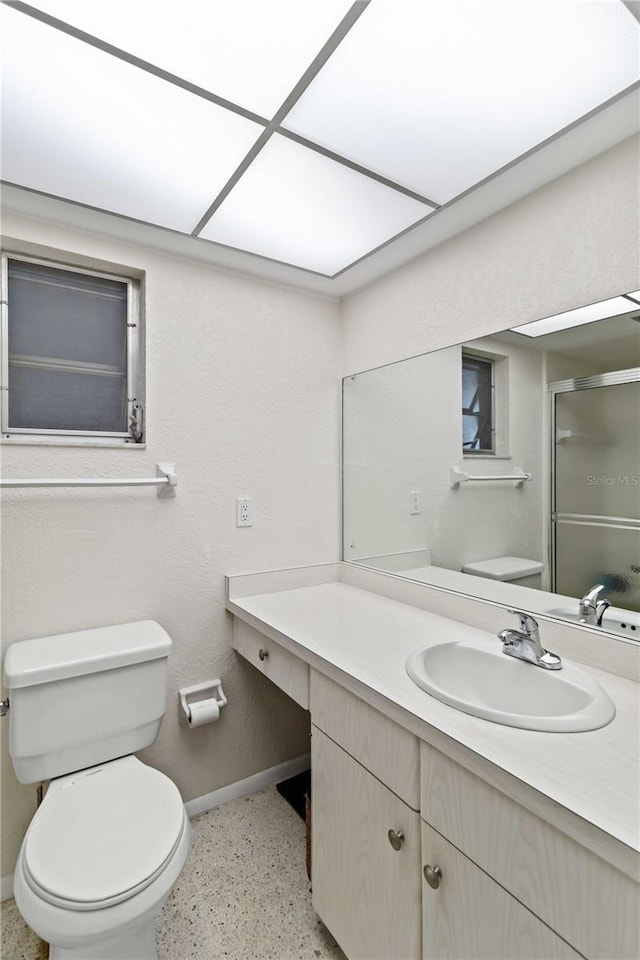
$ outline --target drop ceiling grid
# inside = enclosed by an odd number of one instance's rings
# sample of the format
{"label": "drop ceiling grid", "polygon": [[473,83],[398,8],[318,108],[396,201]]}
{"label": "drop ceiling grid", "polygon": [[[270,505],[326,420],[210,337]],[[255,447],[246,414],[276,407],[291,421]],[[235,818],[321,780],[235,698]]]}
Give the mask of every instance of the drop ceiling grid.
{"label": "drop ceiling grid", "polygon": [[[30,18],[141,70],[262,126],[263,130],[242,159],[194,229],[188,231],[181,223],[179,232],[189,232],[194,236],[200,236],[212,216],[275,132],[279,130],[281,122],[296,101],[367,6],[368,0],[356,0],[286,98],[271,120],[253,113],[245,108],[168,71],[54,16],[43,7],[53,11],[60,3],[43,0],[39,7],[15,0],[5,4]],[[426,206],[410,219],[411,223],[424,218],[424,209],[430,212],[437,205],[402,186],[388,181],[365,168],[338,156],[329,156],[331,160],[343,167],[355,170],[360,176],[382,184],[388,189],[396,191],[401,198],[408,195]],[[153,219],[140,215],[138,211],[113,210],[111,206],[88,204],[106,212],[115,212],[122,216],[134,213],[132,219],[172,229],[176,229],[176,224],[156,224]],[[43,193],[86,204],[83,197],[66,197],[57,190],[43,189]],[[295,266],[300,265],[291,260],[280,261],[263,251],[258,256]],[[328,152],[307,141],[304,146],[326,157]],[[355,258],[359,259],[368,251],[359,249]],[[382,238],[374,234],[376,247]],[[315,271],[309,263],[301,268]],[[406,229],[406,218],[402,218],[402,230]],[[251,251],[246,245],[234,249]],[[296,141],[302,139],[290,134],[289,139]],[[343,262],[335,266],[343,269],[348,265]],[[390,236],[383,236],[384,241],[390,240]]]}
{"label": "drop ceiling grid", "polygon": [[[440,205],[415,187],[417,182],[408,183],[406,179],[389,176],[389,170],[373,169],[351,150],[340,152],[330,138],[322,142],[322,130],[318,127],[310,131],[300,119],[305,114],[306,104],[317,99],[317,91],[322,90],[323,82],[337,65],[340,71],[340,57],[348,56],[349,45],[358,44],[363,29],[352,32],[352,28],[367,9],[370,0],[358,0],[350,6],[319,52],[313,59],[270,120],[181,76],[171,73],[163,67],[145,60],[73,25],[56,19],[47,10],[73,5],[73,0],[42,0],[37,7],[14,0],[3,4],[98,49],[182,90],[186,94],[198,97],[250,124],[257,135],[192,231],[181,224],[179,230],[205,240],[257,255],[265,259],[290,265],[329,277],[337,275],[422,222]],[[239,237],[237,246],[216,238],[216,221],[222,225],[222,216],[216,218],[215,213],[234,200],[236,188],[243,186],[243,180],[258,159],[264,167],[263,159],[269,155],[263,151],[276,134],[276,140],[287,140],[301,149],[324,158],[325,162],[350,171],[352,176],[373,182],[380,192],[371,195],[382,197],[391,192],[404,204],[405,220],[399,224],[395,223],[393,232],[385,236],[372,232],[370,247],[349,253],[346,263],[328,259],[319,271],[308,259],[307,266],[295,261],[295,252],[291,255],[294,259],[283,259],[270,255],[266,248],[254,250]],[[402,0],[394,6],[402,23],[401,31],[406,29],[406,13],[410,8],[410,0]],[[380,0],[373,0],[372,10],[384,24],[385,4]],[[621,13],[629,18],[628,28],[632,20],[631,14],[619,3],[617,17]],[[561,0],[556,4],[562,8],[577,7],[570,0]],[[142,216],[133,218],[154,225],[153,221]],[[410,197],[415,205],[409,214],[407,202]],[[95,207],[106,212],[119,212],[107,207]],[[364,17],[365,35],[369,21]],[[326,235],[331,245],[330,229]],[[275,223],[272,228],[277,232],[279,226]],[[335,225],[340,226],[339,213]],[[449,197],[447,207],[454,198]],[[314,132],[315,140],[308,135]],[[462,8],[469,7],[463,1]],[[288,127],[283,126],[286,117]]]}
{"label": "drop ceiling grid", "polygon": [[621,2],[582,2],[576,0],[484,2],[424,3],[419,7],[414,0],[373,1],[366,14],[288,115],[284,127],[414,190],[445,204],[640,79],[638,24]]}

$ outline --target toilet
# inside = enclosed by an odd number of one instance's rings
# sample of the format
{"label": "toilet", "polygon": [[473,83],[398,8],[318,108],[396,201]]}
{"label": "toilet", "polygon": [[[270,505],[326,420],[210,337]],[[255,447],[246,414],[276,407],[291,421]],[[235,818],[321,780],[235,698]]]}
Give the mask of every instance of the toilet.
{"label": "toilet", "polygon": [[479,560],[465,564],[462,568],[463,573],[503,582],[508,582],[521,586],[537,589],[541,589],[541,576],[544,569],[543,563],[513,556],[505,556],[483,560]]}
{"label": "toilet", "polygon": [[167,663],[172,641],[162,627],[151,620],[13,643],[5,654],[4,677],[10,700],[10,752],[17,777],[21,784],[52,780],[29,826],[20,851],[14,877],[15,901],[26,923],[50,945],[50,960],[156,960],[154,921],[184,866],[190,847],[190,826],[179,791],[169,778],[132,755],[155,741],[167,702]]}

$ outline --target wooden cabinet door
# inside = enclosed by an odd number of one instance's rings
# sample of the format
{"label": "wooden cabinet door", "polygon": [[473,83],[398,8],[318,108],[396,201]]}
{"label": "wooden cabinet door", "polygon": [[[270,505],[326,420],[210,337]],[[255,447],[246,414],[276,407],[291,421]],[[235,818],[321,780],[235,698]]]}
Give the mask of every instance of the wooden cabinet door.
{"label": "wooden cabinet door", "polygon": [[[421,956],[420,816],[317,728],[312,726],[312,905],[350,960],[418,960]],[[394,849],[388,835],[389,830],[404,834],[400,849]]]}
{"label": "wooden cabinet door", "polygon": [[422,899],[423,957],[427,960],[551,960],[580,960],[580,955],[502,887],[422,820],[422,866],[440,867],[442,875],[437,889],[433,889],[422,874]]}

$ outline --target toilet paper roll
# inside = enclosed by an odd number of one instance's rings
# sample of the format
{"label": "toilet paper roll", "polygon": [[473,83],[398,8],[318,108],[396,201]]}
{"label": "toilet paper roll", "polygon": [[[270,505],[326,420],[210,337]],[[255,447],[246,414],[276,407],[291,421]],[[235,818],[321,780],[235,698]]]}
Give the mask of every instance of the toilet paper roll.
{"label": "toilet paper roll", "polygon": [[187,722],[190,727],[197,727],[218,720],[220,715],[220,709],[215,699],[206,699],[189,705],[189,715]]}

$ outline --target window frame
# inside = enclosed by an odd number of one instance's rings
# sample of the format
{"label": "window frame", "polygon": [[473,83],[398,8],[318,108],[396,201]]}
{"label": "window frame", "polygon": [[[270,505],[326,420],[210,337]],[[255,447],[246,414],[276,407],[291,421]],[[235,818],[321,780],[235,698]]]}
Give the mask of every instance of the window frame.
{"label": "window frame", "polygon": [[[490,369],[490,422],[491,448],[469,449],[462,442],[462,457],[492,457],[497,455],[496,418],[496,366],[494,358],[468,351],[461,351],[461,362],[460,366],[461,376],[464,369],[465,360],[486,364]],[[461,416],[470,415],[461,402]]]}
{"label": "window frame", "polygon": [[[146,445],[142,314],[141,279],[97,267],[82,266],[52,257],[33,256],[4,249],[1,255],[2,310],[0,338],[2,356],[0,374],[0,426],[2,443],[33,443],[38,444],[142,447]],[[9,265],[11,261],[49,267],[75,274],[116,281],[125,284],[127,289],[126,334],[127,361],[126,370],[127,420],[129,427],[126,431],[95,431],[13,427],[9,426],[9,316],[8,281]],[[141,421],[142,432],[138,440],[132,432],[133,420]]]}

